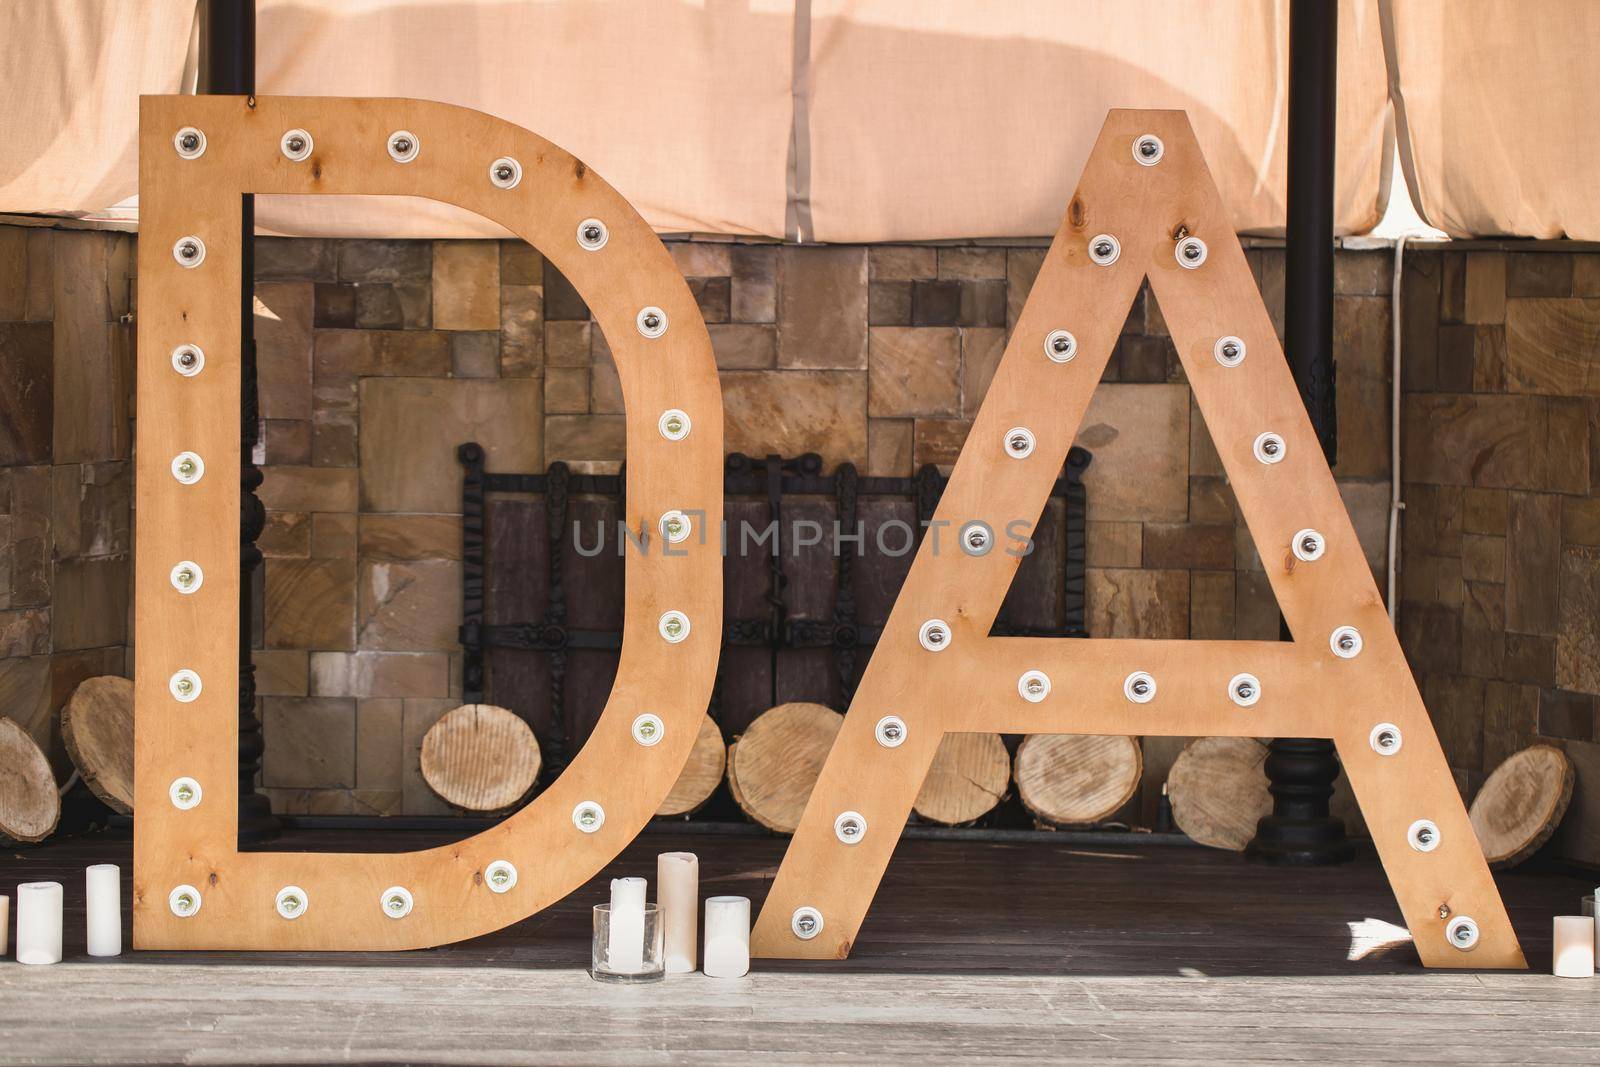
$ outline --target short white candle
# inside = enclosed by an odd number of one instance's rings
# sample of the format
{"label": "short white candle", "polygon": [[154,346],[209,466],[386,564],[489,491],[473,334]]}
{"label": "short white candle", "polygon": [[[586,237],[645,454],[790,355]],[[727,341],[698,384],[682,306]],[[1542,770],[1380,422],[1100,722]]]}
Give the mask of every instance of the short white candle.
{"label": "short white candle", "polygon": [[636,973],[644,970],[644,912],[647,884],[644,878],[632,877],[611,880],[611,886],[608,964],[612,971],[618,973]]}
{"label": "short white candle", "polygon": [[103,957],[120,955],[122,947],[120,868],[112,864],[99,864],[86,867],[87,951],[90,956]]}
{"label": "short white candle", "polygon": [[658,855],[657,902],[661,921],[664,925],[664,964],[667,973],[693,973],[697,965],[698,917],[698,860],[695,854],[687,852],[670,852]]}
{"label": "short white candle", "polygon": [[1560,977],[1575,978],[1588,978],[1594,974],[1595,956],[1595,918],[1588,916],[1555,916],[1554,920],[1553,937],[1553,974]]}
{"label": "short white candle", "polygon": [[705,944],[703,969],[706,976],[718,978],[736,978],[747,975],[749,967],[750,902],[748,898],[736,896],[718,896],[708,898],[705,903]]}
{"label": "short white candle", "polygon": [[60,962],[62,957],[63,889],[60,882],[33,882],[20,884],[17,889],[17,924],[16,951],[18,962],[25,964],[52,964]]}

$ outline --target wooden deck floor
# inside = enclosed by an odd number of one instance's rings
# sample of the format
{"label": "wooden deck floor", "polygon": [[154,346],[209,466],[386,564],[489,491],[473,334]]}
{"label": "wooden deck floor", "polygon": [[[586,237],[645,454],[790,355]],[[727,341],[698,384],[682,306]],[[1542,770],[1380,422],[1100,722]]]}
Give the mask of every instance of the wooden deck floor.
{"label": "wooden deck floor", "polygon": [[[1587,884],[1565,875],[1512,872],[1499,879],[1534,972],[1425,972],[1407,943],[1385,952],[1368,949],[1404,931],[1380,869],[1370,858],[1343,868],[1297,871],[1258,867],[1232,855],[1176,845],[1113,846],[1043,839],[1022,843],[903,841],[851,959],[836,964],[762,963],[743,981],[715,981],[696,974],[635,988],[596,985],[586,975],[589,905],[603,898],[602,881],[516,927],[461,945],[415,953],[302,955],[133,953],[105,962],[83,956],[82,867],[93,862],[129,862],[127,835],[113,834],[0,855],[0,893],[27,879],[60,879],[67,887],[67,962],[52,968],[0,963],[0,1063],[319,1063],[323,1062],[586,1063],[1218,1063],[1600,1063],[1600,981],[1565,981],[1549,977],[1550,915],[1575,911]],[[654,874],[654,853],[683,847],[701,854],[703,892],[762,896],[784,848],[777,839],[649,833],[604,874]],[[366,846],[396,850],[436,843],[436,834],[367,834]],[[285,847],[360,848],[343,832],[295,836]]]}

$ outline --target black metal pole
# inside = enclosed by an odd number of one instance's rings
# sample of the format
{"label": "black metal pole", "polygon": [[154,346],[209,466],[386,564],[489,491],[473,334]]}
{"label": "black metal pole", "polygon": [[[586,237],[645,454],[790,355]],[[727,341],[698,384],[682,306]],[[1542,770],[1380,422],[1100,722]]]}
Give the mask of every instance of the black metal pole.
{"label": "black metal pole", "polygon": [[[264,508],[256,492],[264,478],[252,459],[259,433],[259,406],[256,352],[253,331],[253,270],[254,196],[247,194],[242,197],[240,257],[241,273],[240,301],[241,419],[240,609],[239,706],[239,844],[261,843],[276,836],[281,826],[271,812],[270,799],[256,790],[255,778],[260,769],[264,745],[261,724],[255,713],[256,688],[252,655],[254,607],[253,577],[263,558],[256,544],[265,523]],[[255,91],[255,0],[205,0],[201,7],[201,44],[199,56],[199,93],[252,96]]]}
{"label": "black metal pole", "polygon": [[[1288,159],[1285,320],[1285,352],[1315,430],[1330,464],[1336,460],[1336,439],[1332,348],[1333,302],[1333,216],[1335,172],[1338,0],[1291,0],[1289,40]],[[1273,813],[1261,819],[1248,854],[1270,863],[1322,866],[1345,861],[1354,852],[1340,820],[1330,814],[1329,803],[1340,766],[1332,742],[1322,739],[1279,739],[1271,741],[1266,767],[1273,804]]]}

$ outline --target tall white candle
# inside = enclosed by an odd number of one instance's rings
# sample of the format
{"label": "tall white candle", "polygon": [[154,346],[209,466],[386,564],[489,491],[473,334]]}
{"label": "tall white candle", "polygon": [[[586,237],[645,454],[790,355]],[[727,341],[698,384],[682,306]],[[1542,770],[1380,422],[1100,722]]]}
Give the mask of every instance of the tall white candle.
{"label": "tall white candle", "polygon": [[618,973],[635,973],[644,970],[644,912],[647,884],[645,878],[631,877],[612,880],[611,886],[608,964],[611,970]]}
{"label": "tall white candle", "polygon": [[87,952],[91,957],[119,956],[122,949],[120,874],[118,866],[111,864],[99,864],[86,867],[87,945]]}
{"label": "tall white candle", "polygon": [[695,854],[687,852],[670,852],[658,855],[657,902],[661,921],[664,925],[664,965],[667,973],[692,973],[697,967],[698,916],[698,860]]}
{"label": "tall white candle", "polygon": [[718,978],[738,978],[747,974],[749,967],[750,903],[748,898],[736,896],[718,896],[707,898],[705,904],[705,943],[703,969],[707,976]]}
{"label": "tall white candle", "polygon": [[25,964],[55,964],[62,958],[63,888],[60,882],[34,882],[20,884],[17,889],[17,924],[16,951],[18,962]]}
{"label": "tall white candle", "polygon": [[1560,977],[1575,978],[1588,978],[1594,974],[1595,962],[1594,942],[1595,938],[1595,918],[1588,916],[1555,916],[1554,920],[1553,937],[1553,974]]}

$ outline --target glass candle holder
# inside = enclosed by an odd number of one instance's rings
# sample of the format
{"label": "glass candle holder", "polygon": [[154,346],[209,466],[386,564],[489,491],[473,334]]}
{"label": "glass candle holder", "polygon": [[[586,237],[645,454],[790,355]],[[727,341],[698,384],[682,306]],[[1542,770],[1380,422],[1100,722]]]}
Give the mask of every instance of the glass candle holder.
{"label": "glass candle holder", "polygon": [[[644,904],[642,915],[636,910],[630,914],[613,916],[611,904],[594,905],[590,976],[597,981],[620,983],[641,983],[664,979],[664,926],[657,904]],[[632,943],[635,937],[642,939],[640,944]]]}

